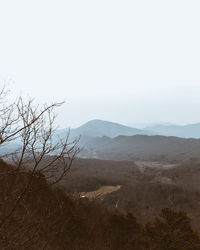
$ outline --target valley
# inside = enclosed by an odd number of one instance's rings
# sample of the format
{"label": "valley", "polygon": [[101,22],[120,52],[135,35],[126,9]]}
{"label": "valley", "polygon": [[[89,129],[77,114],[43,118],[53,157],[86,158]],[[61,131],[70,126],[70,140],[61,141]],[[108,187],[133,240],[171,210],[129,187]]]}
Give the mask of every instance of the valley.
{"label": "valley", "polygon": [[[146,222],[154,219],[161,209],[167,207],[184,210],[188,213],[192,220],[192,224],[196,229],[200,230],[200,218],[199,214],[200,206],[200,186],[199,188],[200,177],[199,173],[200,169],[200,163],[195,164],[191,162],[176,164],[172,164],[159,162],[141,161],[137,162],[129,161],[118,161],[91,159],[76,159],[72,168],[68,175],[64,178],[60,184],[61,188],[68,193],[80,193],[86,198],[93,199],[112,210],[116,208],[116,203],[118,209],[124,213],[130,212],[138,218],[140,222]],[[112,192],[109,191],[110,187]]]}

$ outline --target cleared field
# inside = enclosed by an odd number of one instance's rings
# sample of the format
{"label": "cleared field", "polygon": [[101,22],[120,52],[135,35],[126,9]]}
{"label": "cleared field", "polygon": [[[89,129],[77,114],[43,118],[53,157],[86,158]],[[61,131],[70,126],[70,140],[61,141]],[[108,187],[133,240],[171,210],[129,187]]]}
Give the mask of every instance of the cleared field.
{"label": "cleared field", "polygon": [[101,198],[107,194],[109,194],[116,191],[120,189],[122,187],[119,185],[115,186],[103,186],[101,187],[97,190],[88,192],[84,192],[80,193],[80,197],[84,198],[85,197],[89,199]]}

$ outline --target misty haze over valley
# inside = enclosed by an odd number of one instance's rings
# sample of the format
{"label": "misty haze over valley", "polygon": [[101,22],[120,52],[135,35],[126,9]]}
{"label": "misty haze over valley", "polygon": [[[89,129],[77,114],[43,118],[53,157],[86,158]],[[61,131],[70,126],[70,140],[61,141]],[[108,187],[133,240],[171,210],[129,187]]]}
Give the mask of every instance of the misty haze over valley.
{"label": "misty haze over valley", "polygon": [[16,1],[0,1],[0,250],[174,250],[200,250],[200,55],[200,1],[196,0],[150,0],[137,1],[129,0],[78,0],[74,1],[64,0],[20,0]]}

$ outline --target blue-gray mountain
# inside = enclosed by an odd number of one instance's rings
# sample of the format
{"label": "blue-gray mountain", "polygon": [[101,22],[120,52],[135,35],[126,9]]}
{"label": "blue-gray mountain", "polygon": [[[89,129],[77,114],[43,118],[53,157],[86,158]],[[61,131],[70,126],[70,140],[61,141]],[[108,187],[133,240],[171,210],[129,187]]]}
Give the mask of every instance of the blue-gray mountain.
{"label": "blue-gray mountain", "polygon": [[[112,138],[122,135],[128,136],[139,135],[155,135],[172,136],[186,138],[200,138],[200,123],[195,124],[183,125],[163,125],[157,124],[152,126],[148,126],[143,129],[139,129],[117,123],[107,121],[99,120],[92,120],[88,122],[77,128],[71,129],[70,134],[72,139],[73,138],[80,136],[99,137],[106,136]],[[64,134],[67,130],[65,129],[59,131],[60,135]]]}
{"label": "blue-gray mountain", "polygon": [[161,125],[149,126],[144,129],[147,130],[157,133],[161,135],[168,136],[173,136],[185,138],[200,138],[200,123],[196,123],[198,124],[180,125]]}
{"label": "blue-gray mountain", "polygon": [[[71,140],[81,135],[79,145],[82,149],[82,150],[79,156],[86,158],[96,158],[110,160],[145,160],[168,161],[175,161],[192,159],[196,158],[200,158],[200,139],[195,139],[196,138],[200,138],[200,124],[182,126],[164,125],[149,127],[147,129],[143,130],[133,128],[119,124],[100,120],[94,120],[88,122],[81,126],[70,131],[70,138]],[[66,129],[58,131],[61,138],[66,133]],[[194,139],[187,139],[185,138],[194,137]],[[186,137],[184,138],[178,138],[180,137]]]}
{"label": "blue-gray mountain", "polygon": [[130,127],[116,123],[107,121],[99,120],[92,120],[75,129],[72,129],[71,132],[71,136],[80,136],[78,135],[93,137],[99,137],[106,136],[112,138],[116,137],[120,135],[124,135],[129,136],[140,134],[145,135],[151,135],[155,134],[155,132],[151,132],[147,130],[143,130]]}

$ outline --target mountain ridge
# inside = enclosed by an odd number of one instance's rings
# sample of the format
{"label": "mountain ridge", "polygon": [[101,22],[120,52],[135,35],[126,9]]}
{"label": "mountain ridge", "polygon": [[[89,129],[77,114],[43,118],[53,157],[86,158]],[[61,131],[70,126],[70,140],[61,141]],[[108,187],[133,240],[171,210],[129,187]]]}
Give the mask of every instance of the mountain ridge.
{"label": "mountain ridge", "polygon": [[[155,134],[156,132],[147,131],[147,130],[138,129],[117,123],[103,120],[95,119],[96,120],[91,120],[76,128],[72,129],[70,129],[70,136],[73,138],[81,136],[97,137],[101,137],[106,136],[112,138],[116,137],[120,135],[125,135],[129,136],[138,134],[151,135]],[[58,132],[62,135],[62,132],[66,131],[66,129],[63,129]]]}
{"label": "mountain ridge", "polygon": [[122,135],[114,138],[105,137],[89,139],[85,139],[83,146],[85,150],[81,153],[83,157],[92,158],[96,158],[108,160],[136,160],[140,159],[162,161],[182,161],[191,159],[192,157],[199,158],[200,154],[200,139],[190,138],[181,138],[173,136],[162,136],[158,135],[152,136],[145,135],[123,136]]}
{"label": "mountain ridge", "polygon": [[[106,136],[112,138],[122,135],[128,136],[139,135],[154,135],[169,136],[173,136],[181,138],[200,138],[200,123],[182,125],[170,124],[157,124],[149,126],[144,127],[143,129],[125,125],[115,122],[107,121],[98,119],[94,119],[87,122],[76,128],[70,129],[70,137],[75,138],[81,136],[97,137],[101,137]],[[62,134],[66,133],[67,129],[61,129],[57,132],[62,135]]]}
{"label": "mountain ridge", "polygon": [[195,124],[177,125],[160,125],[148,126],[144,128],[153,132],[156,132],[161,135],[166,136],[174,136],[184,138],[200,138],[200,123],[195,123]]}

